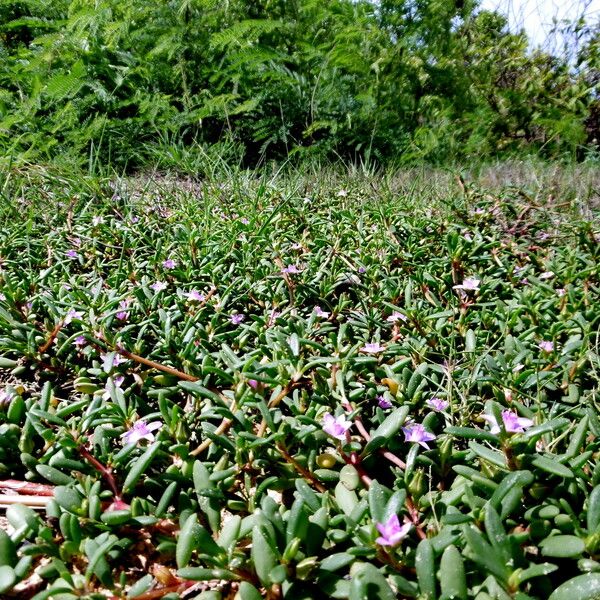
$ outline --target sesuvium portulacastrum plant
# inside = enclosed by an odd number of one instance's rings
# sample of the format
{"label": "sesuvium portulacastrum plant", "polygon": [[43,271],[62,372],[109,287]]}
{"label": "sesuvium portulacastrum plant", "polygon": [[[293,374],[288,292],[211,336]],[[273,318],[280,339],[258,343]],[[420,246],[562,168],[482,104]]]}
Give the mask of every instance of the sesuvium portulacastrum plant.
{"label": "sesuvium portulacastrum plant", "polygon": [[526,205],[517,191],[493,195],[470,189],[444,209],[384,190],[376,197],[369,182],[264,181],[240,178],[230,182],[205,182],[196,191],[167,185],[106,191],[65,181],[12,182],[5,190],[26,202],[17,220],[9,202],[2,208],[0,326],[0,462],[8,527],[0,530],[0,591],[3,597],[66,600],[78,598],[322,598],[517,599],[586,600],[600,595],[600,468],[598,464],[598,333],[600,326],[597,223],[549,204]]}

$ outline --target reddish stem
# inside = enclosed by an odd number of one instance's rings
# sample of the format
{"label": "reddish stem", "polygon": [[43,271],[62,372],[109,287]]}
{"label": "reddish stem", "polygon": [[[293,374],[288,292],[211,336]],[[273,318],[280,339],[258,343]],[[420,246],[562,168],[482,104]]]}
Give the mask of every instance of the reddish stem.
{"label": "reddish stem", "polygon": [[353,465],[366,488],[369,488],[372,482],[372,480],[366,472],[361,464],[361,460],[359,455],[355,452],[353,452],[349,455],[343,452],[339,452],[347,464]]}
{"label": "reddish stem", "polygon": [[192,581],[182,581],[176,584],[165,587],[147,592],[136,597],[137,600],[153,600],[164,596],[170,593],[180,593],[191,587],[198,582]]}
{"label": "reddish stem", "polygon": [[306,480],[321,493],[325,493],[326,489],[311,473],[294,459],[289,453],[283,444],[280,441],[276,446],[284,460],[293,466],[294,469]]}
{"label": "reddish stem", "polygon": [[[390,451],[380,448],[377,452],[396,466],[403,470],[406,468],[406,464],[398,457]],[[354,417],[354,422],[360,434],[367,443],[372,439],[365,427],[359,414]],[[353,409],[348,402],[344,401],[342,405],[347,412],[351,413]]]}
{"label": "reddish stem", "polygon": [[46,496],[50,497],[54,496],[54,486],[43,484],[33,483],[15,480],[5,480],[0,482],[0,489],[9,489],[19,494],[41,496]]}
{"label": "reddish stem", "polygon": [[83,458],[85,458],[101,475],[103,477],[113,493],[115,501],[121,500],[122,495],[118,488],[111,468],[104,465],[90,453],[87,449],[82,446],[79,446],[79,451]]}

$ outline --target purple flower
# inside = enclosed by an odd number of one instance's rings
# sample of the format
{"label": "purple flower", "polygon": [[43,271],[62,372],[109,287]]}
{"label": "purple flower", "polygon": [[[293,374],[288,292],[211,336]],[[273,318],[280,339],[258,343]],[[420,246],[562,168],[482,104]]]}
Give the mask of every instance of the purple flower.
{"label": "purple flower", "polygon": [[376,543],[385,546],[396,546],[406,537],[412,526],[409,522],[401,526],[397,515],[393,514],[385,523],[376,523],[376,528],[381,535],[376,539]]}
{"label": "purple flower", "polygon": [[6,301],[6,297],[5,294],[1,293],[0,294],[0,301]]}
{"label": "purple flower", "polygon": [[86,339],[83,335],[80,335],[76,337],[74,341],[74,345],[78,347],[82,347],[86,345],[87,344],[87,340]]}
{"label": "purple flower", "polygon": [[407,321],[407,317],[403,314],[397,311],[393,311],[391,315],[387,317],[386,321],[394,324],[400,321],[406,322]]}
{"label": "purple flower", "polygon": [[158,293],[164,290],[168,287],[168,284],[162,281],[157,281],[148,287],[152,289],[157,293]]}
{"label": "purple flower", "polygon": [[410,442],[417,443],[427,449],[429,449],[427,442],[435,440],[436,436],[429,432],[427,432],[422,424],[410,424],[402,429],[404,433],[406,442]]}
{"label": "purple flower", "polygon": [[77,252],[75,250],[71,249],[65,252],[66,256],[72,259],[77,259],[79,256]]}
{"label": "purple flower", "polygon": [[240,220],[242,224],[247,225],[249,224],[249,219],[246,217],[242,217]]}
{"label": "purple flower", "polygon": [[480,280],[474,277],[469,277],[464,279],[462,284],[453,286],[453,290],[454,289],[465,291],[478,291],[480,284]]}
{"label": "purple flower", "polygon": [[337,439],[342,441],[346,439],[346,433],[352,425],[352,422],[346,420],[344,414],[334,418],[330,413],[326,413],[323,417],[322,424],[323,422],[323,430],[329,435]]}
{"label": "purple flower", "polygon": [[[508,410],[503,410],[501,414],[504,428],[507,433],[522,433],[529,427],[533,426],[534,422],[530,419],[519,417],[514,411]],[[497,434],[501,432],[501,429],[495,417],[492,415],[483,414],[482,418],[490,424],[490,433]]]}
{"label": "purple flower", "polygon": [[292,244],[291,248],[294,250],[299,250],[303,248],[302,244],[298,242],[296,242]]}
{"label": "purple flower", "polygon": [[383,396],[379,395],[381,396],[377,396],[378,406],[383,409],[388,409],[392,407],[393,406],[392,402],[387,399]]}
{"label": "purple flower", "polygon": [[360,266],[358,270],[358,271],[360,274],[364,274],[366,272],[366,268],[364,266]]}
{"label": "purple flower", "polygon": [[175,260],[171,259],[167,259],[162,262],[164,269],[172,269],[176,267],[177,263]]}
{"label": "purple flower", "polygon": [[323,310],[320,306],[316,306],[313,311],[317,317],[328,319],[331,313]]}
{"label": "purple flower", "polygon": [[104,369],[110,370],[110,369],[118,366],[126,361],[126,359],[122,357],[117,353],[104,353],[99,356],[103,362]]}
{"label": "purple flower", "polygon": [[241,324],[245,319],[245,315],[241,313],[235,313],[230,315],[230,320],[232,324],[237,325]]}
{"label": "purple flower", "polygon": [[544,272],[539,275],[539,279],[543,280],[550,279],[555,276],[554,272],[550,271],[545,271],[547,272]]}
{"label": "purple flower", "polygon": [[558,297],[562,297],[566,295],[567,292],[565,288],[560,288],[556,290],[556,295],[557,293]]}
{"label": "purple flower", "polygon": [[4,390],[0,390],[0,406],[6,406],[10,403],[14,396],[14,392],[3,389]]}
{"label": "purple flower", "polygon": [[123,321],[127,319],[128,315],[127,309],[128,309],[130,302],[130,301],[126,299],[120,301],[119,305],[122,310],[116,313],[116,318]]}
{"label": "purple flower", "polygon": [[94,216],[92,219],[92,224],[93,226],[97,226],[103,223],[104,221],[103,217],[101,216]]}
{"label": "purple flower", "polygon": [[382,345],[377,342],[373,343],[366,343],[362,348],[361,346],[360,350],[365,353],[370,353],[374,354],[385,351],[385,346]]}
{"label": "purple flower", "polygon": [[538,346],[542,351],[547,352],[552,352],[554,349],[554,343],[551,341],[542,341],[540,342],[539,342]]}
{"label": "purple flower", "polygon": [[292,264],[286,266],[282,269],[282,273],[289,274],[297,274],[301,273],[301,271],[296,265]]}
{"label": "purple flower", "polygon": [[192,290],[186,294],[186,297],[188,301],[193,302],[203,302],[206,298],[204,294],[196,290]]}
{"label": "purple flower", "polygon": [[72,309],[68,311],[63,320],[63,324],[66,325],[70,324],[73,320],[80,320],[83,316],[83,312],[77,311],[76,311]]}
{"label": "purple flower", "polygon": [[427,401],[427,405],[433,409],[440,412],[445,410],[449,406],[449,402],[444,400],[437,397],[433,397]]}
{"label": "purple flower", "polygon": [[259,387],[259,383],[258,381],[254,379],[250,379],[249,381],[248,379],[248,384],[252,389],[256,391]]}
{"label": "purple flower", "polygon": [[280,311],[273,310],[269,316],[267,323],[267,327],[272,327],[276,322],[277,318],[280,318],[278,317],[282,315]]}
{"label": "purple flower", "polygon": [[151,443],[156,439],[152,432],[162,427],[162,423],[158,421],[147,423],[141,420],[137,420],[130,429],[121,435],[125,444],[136,444],[142,440],[146,440]]}

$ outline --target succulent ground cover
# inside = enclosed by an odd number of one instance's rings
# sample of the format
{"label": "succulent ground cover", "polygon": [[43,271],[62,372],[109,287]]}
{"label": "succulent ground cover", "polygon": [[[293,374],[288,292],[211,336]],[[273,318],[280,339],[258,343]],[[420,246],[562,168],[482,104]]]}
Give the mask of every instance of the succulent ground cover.
{"label": "succulent ground cover", "polygon": [[[523,189],[491,190],[465,183],[427,194],[371,177],[335,179],[241,176],[196,182],[149,183],[17,176],[4,179],[0,249],[0,467],[8,527],[0,532],[0,589],[4,597],[66,600],[74,598],[257,598],[588,599],[600,597],[600,498],[598,372],[600,227],[592,209],[579,200]],[[22,493],[23,505],[8,493]]]}

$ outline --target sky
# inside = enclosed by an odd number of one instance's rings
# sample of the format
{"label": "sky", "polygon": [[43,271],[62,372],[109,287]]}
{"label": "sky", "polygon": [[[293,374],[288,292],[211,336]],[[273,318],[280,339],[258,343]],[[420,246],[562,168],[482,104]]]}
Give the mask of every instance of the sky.
{"label": "sky", "polygon": [[511,29],[516,30],[524,27],[531,41],[533,46],[552,44],[557,40],[548,40],[548,35],[552,27],[553,18],[560,20],[567,19],[571,20],[585,14],[588,19],[600,20],[600,0],[481,0],[480,8],[495,9],[508,16]]}

